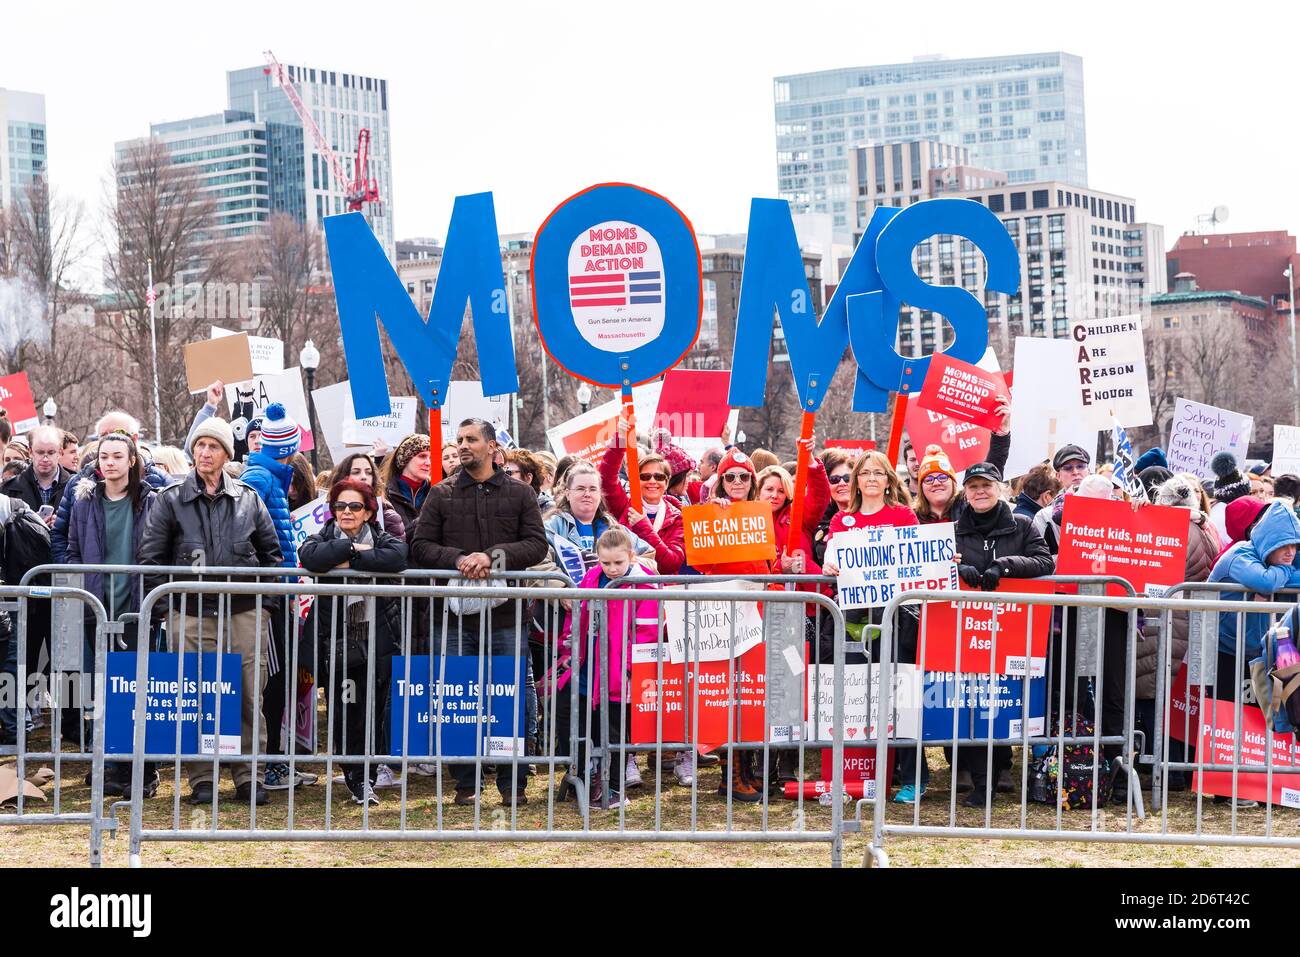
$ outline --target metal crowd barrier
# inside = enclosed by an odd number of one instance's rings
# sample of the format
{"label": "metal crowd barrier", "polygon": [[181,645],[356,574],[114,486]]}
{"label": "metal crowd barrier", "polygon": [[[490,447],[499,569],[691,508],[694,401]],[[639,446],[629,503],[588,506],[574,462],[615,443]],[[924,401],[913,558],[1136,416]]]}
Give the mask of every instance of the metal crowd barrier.
{"label": "metal crowd barrier", "polygon": [[[1238,778],[1242,775],[1265,775],[1270,796],[1274,774],[1300,774],[1300,763],[1292,744],[1288,764],[1242,762],[1242,732],[1236,731],[1232,762],[1207,761],[1200,750],[1194,760],[1169,761],[1169,617],[1177,611],[1195,615],[1238,613],[1238,660],[1241,652],[1242,613],[1274,615],[1292,611],[1296,606],[1278,602],[1236,602],[1126,596],[917,591],[899,594],[886,606],[881,642],[881,714],[892,713],[902,702],[891,700],[899,685],[883,676],[896,668],[896,611],[919,602],[923,619],[931,602],[1028,605],[1019,735],[993,736],[992,711],[985,715],[987,734],[970,736],[955,733],[949,739],[890,738],[885,722],[879,722],[875,741],[877,778],[872,839],[866,850],[866,862],[887,866],[886,837],[1015,839],[1076,842],[1300,847],[1300,829],[1292,837],[1274,828],[1272,802],[1266,802],[1262,833],[1244,833],[1238,826]],[[1083,609],[1096,609],[1099,619],[1106,609],[1128,613],[1124,639],[1125,688],[1122,735],[1104,734],[1105,671],[1100,643],[1090,657],[1084,641],[1076,641],[1075,674],[1062,667],[1058,678],[1047,668],[1050,699],[1058,705],[1055,718],[1047,708],[1045,734],[1030,735],[1030,635],[1035,609],[1078,609],[1077,625],[1088,619]],[[885,790],[889,747],[922,749],[926,746],[951,745],[955,777],[961,747],[976,747],[985,753],[986,789],[979,815],[958,813],[955,784],[950,790],[946,820],[929,813],[922,822],[922,802],[916,802],[906,820],[889,814]],[[1030,758],[1035,748],[1054,748],[1059,759],[1067,747],[1091,749],[1091,810],[1087,828],[1067,825],[1065,799],[1057,786],[1053,827],[1044,827],[1029,819]],[[1156,700],[1164,722],[1154,735],[1155,795],[1162,813],[1158,822],[1144,815],[1136,763],[1143,736],[1135,728],[1135,663],[1138,611],[1160,615],[1164,620],[1157,650],[1161,683]],[[994,747],[1010,747],[1020,755],[1018,818],[1000,811],[994,822]],[[1207,829],[1204,819],[1205,772],[1231,771],[1231,831],[1219,834]],[[1181,831],[1169,821],[1167,776],[1170,769],[1198,773],[1194,826]],[[1103,759],[1115,765],[1111,780],[1123,775],[1128,784],[1124,815],[1103,814],[1098,797],[1106,792],[1101,775]],[[1077,711],[1081,677],[1095,678],[1091,734],[1081,735],[1066,729],[1066,715]],[[1234,682],[1234,729],[1243,728],[1240,682]],[[990,685],[997,653],[998,627],[995,616],[990,635]],[[1217,628],[1204,627],[1200,644],[1218,643]],[[1170,590],[1237,590],[1216,584],[1203,589],[1180,586]],[[1069,627],[1062,634],[1062,656],[1068,661]],[[1069,709],[1065,693],[1071,684],[1076,697],[1075,709]],[[958,615],[957,669],[960,673],[961,619]],[[1274,734],[1268,728],[1266,754],[1273,754]],[[1201,673],[1188,684],[1214,684]],[[924,662],[924,626],[917,659]],[[1108,757],[1103,749],[1119,745],[1121,752]],[[1184,724],[1184,736],[1190,740],[1190,724]]]}
{"label": "metal crowd barrier", "polygon": [[[345,743],[336,732],[336,720],[347,721],[348,700],[336,653],[311,663],[325,693],[325,747],[308,754],[268,755],[260,749],[260,708],[249,714],[236,751],[223,742],[223,693],[201,704],[211,740],[182,749],[179,694],[174,699],[169,745],[146,748],[146,722],[136,720],[132,752],[131,863],[139,866],[144,841],[780,841],[828,843],[838,865],[844,831],[840,801],[813,803],[797,788],[788,826],[773,825],[767,780],[750,814],[739,806],[743,789],[729,771],[751,752],[762,752],[762,777],[794,750],[798,778],[802,778],[813,746],[827,746],[832,767],[823,789],[838,795],[842,789],[843,615],[830,599],[815,593],[706,588],[646,591],[631,598],[625,589],[561,590],[511,582],[509,590],[482,585],[382,584],[347,574],[303,582],[173,581],[150,590],[140,606],[141,622],[167,614],[169,646],[191,648],[192,628],[204,619],[188,612],[206,599],[213,647],[246,646],[247,617],[236,627],[236,615],[252,615],[253,676],[240,686],[260,687],[269,600],[311,596],[318,610],[333,602],[401,602],[400,667],[377,658],[377,609],[363,619],[366,645],[357,677],[366,697],[354,722],[362,740]],[[277,757],[289,764],[291,778],[301,768],[318,768],[325,776],[323,812],[288,789],[287,806],[221,799],[220,772],[225,766],[250,776],[255,766]],[[804,605],[818,605],[833,629],[832,729],[805,728],[803,722]],[[501,739],[495,699],[499,684],[519,698],[528,668],[525,611],[531,602],[545,609],[540,667],[535,675],[548,692],[568,657],[571,675],[563,691],[543,695],[534,754],[525,753],[523,728],[530,716],[511,704]],[[729,752],[722,771],[726,818],[720,829],[698,799],[701,785],[698,764],[691,779],[689,816],[665,803],[664,753],[691,754],[717,747]],[[397,814],[362,804],[357,821],[334,809],[334,771],[341,766],[357,783],[380,763],[401,774]],[[759,638],[768,663],[778,632],[797,690],[786,680],[779,716],[768,693],[757,713],[745,703],[756,695],[756,669],[737,644]],[[706,662],[699,647],[675,666],[664,635],[671,607],[685,604],[677,627],[708,628],[725,653]],[[653,755],[654,801],[618,802],[617,816],[592,813],[611,805],[615,782],[639,755]],[[145,765],[168,764],[174,787],[169,821],[146,820]],[[492,610],[479,618],[474,636],[450,610],[453,601],[503,599],[512,603],[513,623],[504,630],[492,626]],[[202,764],[214,784],[211,799],[181,819],[181,767]],[[158,677],[151,645],[139,644],[134,664],[134,713],[145,714]],[[640,662],[639,683],[605,672],[617,641],[625,663],[638,643],[650,652],[651,665]],[[668,733],[664,720],[674,667],[691,690],[677,694],[686,734]],[[559,602],[588,609],[586,633],[559,640]],[[632,741],[629,696],[638,691],[653,713],[653,730]],[[544,812],[525,811],[531,767],[547,776]],[[444,807],[444,780],[455,775],[472,808],[462,812]],[[336,647],[339,618],[311,618],[315,639]],[[468,754],[444,742],[457,718],[473,726]],[[217,655],[207,676],[198,661],[197,686],[231,684]],[[495,769],[502,805],[485,813],[485,778]],[[421,650],[415,631],[417,606],[431,603],[427,641]],[[739,622],[748,605],[763,605],[762,635]],[[412,793],[412,769],[429,776],[433,794]],[[623,635],[611,634],[610,609],[624,606]],[[729,611],[723,631],[700,619],[720,608]],[[655,621],[637,621],[637,603],[655,601]],[[167,687],[183,687],[183,657],[177,656]],[[447,571],[406,572],[402,579],[451,579]],[[287,661],[291,675],[301,663],[296,630]],[[409,699],[430,689],[413,725]],[[652,641],[638,642],[633,628],[645,624]],[[388,693],[405,699],[394,706],[382,687],[389,667]],[[283,578],[283,569],[259,570],[262,578]],[[568,793],[577,798],[574,814],[562,807]],[[247,599],[253,608],[235,613],[232,602]],[[457,684],[470,675],[468,700]],[[417,668],[411,652],[430,654]],[[701,730],[710,707],[713,731]],[[448,702],[454,686],[463,700]],[[526,626],[539,630],[535,614]]]}
{"label": "metal crowd barrier", "polygon": [[[0,756],[13,756],[17,788],[13,813],[0,813],[0,826],[89,825],[89,865],[97,868],[102,860],[102,832],[115,830],[115,820],[102,814],[104,775],[104,666],[108,636],[122,632],[120,623],[109,621],[99,599],[82,589],[56,586],[0,586],[0,613],[15,615],[10,641],[16,656],[15,671],[0,670],[0,708],[11,717],[16,733],[15,745],[0,745]],[[28,662],[29,601],[72,602],[79,618],[88,614],[94,619],[93,636],[84,647],[79,634],[73,662],[66,653],[56,654],[51,634],[49,678],[40,671],[28,674],[38,663]],[[32,763],[52,763],[52,804],[49,810],[33,810],[35,801],[26,797],[24,787]],[[69,810],[63,778],[66,764],[87,767],[91,801],[87,810]],[[27,726],[30,713],[39,713],[49,703],[49,747],[32,747],[36,729],[29,732]],[[77,720],[76,729],[65,728],[64,720]],[[85,652],[90,655],[91,671],[86,670]]]}

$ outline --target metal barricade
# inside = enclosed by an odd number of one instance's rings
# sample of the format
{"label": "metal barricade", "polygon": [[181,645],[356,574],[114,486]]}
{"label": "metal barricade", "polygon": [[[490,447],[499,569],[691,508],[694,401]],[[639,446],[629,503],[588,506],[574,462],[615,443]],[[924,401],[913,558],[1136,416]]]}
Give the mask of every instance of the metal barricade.
{"label": "metal barricade", "polygon": [[[994,735],[994,702],[989,701],[984,734],[958,735],[955,723],[952,737],[893,738],[881,721],[876,734],[877,799],[874,809],[873,834],[865,862],[888,865],[885,837],[1009,839],[1119,843],[1300,847],[1300,827],[1284,833],[1274,827],[1271,802],[1263,813],[1263,833],[1246,833],[1238,827],[1237,780],[1240,775],[1264,776],[1271,795],[1274,774],[1300,774],[1294,744],[1286,764],[1243,762],[1241,733],[1237,734],[1231,762],[1207,760],[1202,748],[1194,760],[1168,761],[1169,658],[1166,626],[1160,629],[1159,674],[1164,678],[1156,697],[1165,721],[1154,737],[1156,772],[1195,771],[1201,784],[1194,799],[1195,821],[1185,829],[1169,819],[1167,786],[1155,777],[1159,820],[1144,815],[1136,759],[1143,737],[1135,727],[1135,657],[1138,640],[1137,616],[1140,611],[1167,619],[1174,613],[1202,614],[1245,613],[1240,602],[1125,596],[915,591],[897,595],[886,608],[880,655],[881,670],[890,672],[891,680],[880,679],[881,695],[896,695],[899,685],[891,677],[898,664],[895,611],[917,603],[923,618],[930,602],[950,602],[958,605],[1027,606],[1027,620],[1019,720],[1010,735]],[[1084,735],[1066,726],[1066,685],[1073,685],[1077,701],[1082,692],[1079,680],[1084,663],[1082,642],[1076,645],[1077,673],[1072,677],[1064,666],[1049,693],[1059,707],[1042,734],[1030,733],[1030,649],[1033,617],[1057,609],[1078,609],[1080,621],[1086,608],[1126,613],[1123,662],[1125,674],[1121,734],[1103,731],[1104,722],[1116,726],[1116,700],[1106,697],[1107,668],[1102,666],[1102,646],[1096,648],[1092,731]],[[955,779],[961,747],[982,751],[986,793],[966,814],[958,813],[955,780],[950,792],[946,815],[926,814],[924,822],[919,800],[905,817],[889,814],[884,792],[889,746],[920,750],[925,746],[951,745]],[[1207,827],[1203,812],[1204,774],[1231,771],[1231,826],[1226,834]],[[994,748],[1007,748],[1020,757],[1018,814],[994,807]],[[1057,776],[1042,811],[1030,812],[1030,757],[1039,749],[1055,749]],[[1070,827],[1065,820],[1066,802],[1060,787],[1069,774],[1080,781],[1081,801],[1091,809],[1087,827]],[[1102,811],[1107,789],[1103,764],[1107,760],[1118,765],[1108,776],[1128,783],[1122,814]],[[989,672],[979,674],[993,684],[997,651],[998,615],[991,615]],[[1248,612],[1271,616],[1294,610],[1295,606],[1277,602],[1253,602]],[[1235,729],[1243,726],[1239,683],[1235,683]],[[1064,758],[1085,758],[1088,768],[1067,770]],[[960,666],[962,616],[957,616],[956,649]],[[1053,752],[1047,750],[1035,772],[1047,770]],[[1274,734],[1269,727],[1265,754],[1274,754]],[[882,714],[902,703],[881,701]],[[924,625],[917,660],[924,662]],[[1117,638],[1112,629],[1103,642]],[[1054,804],[1052,819],[1044,812]]]}
{"label": "metal barricade", "polygon": [[[484,584],[383,584],[352,577],[337,585],[327,576],[301,583],[173,582],[153,588],[141,603],[141,620],[149,620],[164,603],[172,610],[168,641],[179,648],[240,647],[253,650],[252,674],[241,659],[241,687],[259,687],[266,603],[295,596],[316,602],[315,637],[331,648],[314,666],[325,692],[325,746],[310,754],[289,753],[289,769],[316,768],[326,775],[323,808],[290,787],[285,805],[260,806],[251,788],[233,803],[219,797],[221,768],[255,781],[255,767],[268,758],[259,747],[258,710],[249,711],[237,752],[222,741],[227,662],[198,660],[194,750],[181,749],[182,720],[167,730],[171,746],[146,750],[146,721],[136,721],[132,760],[131,863],[139,866],[144,841],[519,841],[826,842],[837,865],[844,831],[841,801],[811,805],[799,788],[788,827],[773,826],[767,789],[749,813],[739,806],[739,781],[724,776],[725,821],[700,807],[698,773],[691,782],[689,813],[665,803],[664,753],[708,750],[714,743],[728,750],[727,767],[746,751],[761,752],[763,770],[782,764],[780,754],[795,750],[800,778],[810,744],[830,748],[829,793],[842,793],[843,616],[831,600],[815,593],[708,589],[643,591],[634,598],[621,588],[558,591],[515,579],[505,589]],[[796,607],[802,653],[804,605],[817,605],[833,628],[832,733],[808,734],[802,725],[773,731],[764,703],[758,734],[745,714],[747,668],[736,648],[741,627],[737,609],[746,604]],[[705,663],[698,642],[682,667],[691,688],[689,734],[665,733],[668,650],[661,640],[672,605],[699,630],[705,602],[731,607],[729,631],[722,630],[725,655]],[[626,664],[637,644],[651,645],[652,740],[630,740],[630,676],[609,669],[616,652]],[[623,771],[642,754],[655,756],[654,807],[617,800],[617,816],[595,813],[614,804]],[[150,808],[141,786],[151,763],[169,765],[175,788],[167,821]],[[215,786],[185,827],[181,812],[181,766],[200,766]],[[526,626],[542,630],[539,707],[516,704],[527,685]],[[378,764],[388,765],[401,780],[396,813],[372,807],[367,794]],[[150,648],[140,645],[135,659],[135,713],[144,714],[159,676]],[[398,656],[384,662],[376,620],[394,602],[402,608]],[[700,731],[706,684],[720,687],[721,741]],[[343,769],[345,792],[362,792],[358,819],[334,809],[334,770]],[[351,671],[358,687],[349,690],[339,676],[347,661],[339,643],[360,636],[363,646]],[[532,766],[547,776],[544,808],[526,810],[529,778]],[[209,624],[197,616],[178,622],[174,609],[205,598],[216,607]],[[538,753],[525,753],[527,709],[538,715]],[[414,633],[417,603],[431,605],[423,649]],[[483,796],[493,769],[503,803],[488,809]],[[490,605],[466,632],[471,612],[454,603],[479,600]],[[182,687],[189,665],[178,655],[168,686]],[[450,742],[458,726],[471,725],[467,754]],[[445,778],[455,777],[458,808],[445,806]],[[560,631],[560,601],[569,603],[562,615],[588,627]],[[525,619],[524,609],[535,602],[545,609],[544,620]],[[191,641],[196,622],[217,641]],[[450,578],[446,571],[421,571],[403,577]],[[513,613],[493,612],[491,602],[508,602]],[[413,773],[427,774],[431,790],[413,782]],[[498,714],[498,696],[508,698],[509,715]],[[653,624],[642,607],[641,601],[655,603]],[[623,605],[621,634],[610,625]],[[578,799],[572,813],[562,803],[569,793]],[[363,610],[355,621],[345,616],[358,602]],[[639,624],[654,641],[637,642]],[[568,683],[555,691],[567,663]]]}
{"label": "metal barricade", "polygon": [[[14,654],[14,670],[0,669],[0,709],[12,720],[16,741],[14,745],[0,745],[0,756],[13,756],[17,787],[13,813],[0,813],[0,826],[83,825],[89,826],[89,865],[97,868],[102,860],[102,832],[115,830],[115,819],[103,814],[104,754],[104,663],[110,635],[120,635],[122,625],[108,620],[99,599],[83,589],[55,586],[0,586],[0,613],[12,615],[9,644]],[[57,601],[74,603],[78,616],[93,618],[93,636],[78,648],[75,662],[51,654],[48,682],[38,662],[28,662],[27,642],[31,602]],[[33,811],[24,789],[31,763],[52,763],[52,805],[49,810]],[[82,811],[79,800],[66,796],[65,769],[70,763],[74,768],[85,767],[90,785],[88,806]],[[27,727],[32,712],[39,716],[48,703],[49,713],[47,746],[37,747],[38,731]],[[65,727],[66,720],[76,720],[75,730]]]}

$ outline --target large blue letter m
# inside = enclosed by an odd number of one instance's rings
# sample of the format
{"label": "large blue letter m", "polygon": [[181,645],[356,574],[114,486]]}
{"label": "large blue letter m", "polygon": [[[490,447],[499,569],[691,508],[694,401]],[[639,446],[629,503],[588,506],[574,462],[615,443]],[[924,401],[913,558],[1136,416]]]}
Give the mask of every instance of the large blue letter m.
{"label": "large blue letter m", "polygon": [[495,395],[518,391],[510,317],[491,192],[456,197],[428,320],[421,316],[360,212],[327,217],[324,222],[355,415],[362,419],[390,413],[389,391],[377,325],[381,322],[424,403],[432,409],[443,405],[468,302],[471,313],[484,395]]}

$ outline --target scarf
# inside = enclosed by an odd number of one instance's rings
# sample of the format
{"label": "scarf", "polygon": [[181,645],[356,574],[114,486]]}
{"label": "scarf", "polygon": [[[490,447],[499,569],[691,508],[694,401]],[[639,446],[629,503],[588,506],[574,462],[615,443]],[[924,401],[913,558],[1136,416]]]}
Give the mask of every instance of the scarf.
{"label": "scarf", "polygon": [[[368,624],[374,617],[374,597],[350,595],[346,597],[346,618],[348,638],[368,639]],[[355,544],[365,544],[373,546],[374,538],[370,524],[366,522],[352,540]],[[334,521],[330,526],[333,530],[333,539],[349,538]]]}
{"label": "scarf", "polygon": [[650,520],[654,531],[657,535],[662,528],[668,509],[666,501],[662,500],[653,510],[651,506],[643,500],[642,503],[643,506],[642,511]]}

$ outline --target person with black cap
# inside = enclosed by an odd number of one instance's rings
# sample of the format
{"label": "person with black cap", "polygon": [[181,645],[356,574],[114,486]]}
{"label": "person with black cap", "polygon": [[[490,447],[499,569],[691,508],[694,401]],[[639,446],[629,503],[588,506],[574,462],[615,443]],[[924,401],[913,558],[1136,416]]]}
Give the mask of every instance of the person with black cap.
{"label": "person with black cap", "polygon": [[[1002,477],[996,465],[984,461],[967,469],[962,483],[966,506],[958,515],[954,530],[959,576],[967,586],[988,591],[995,590],[1003,578],[1034,578],[1053,574],[1054,562],[1046,544],[1030,520],[1015,514],[1009,504],[1001,498]],[[969,772],[974,786],[963,803],[969,807],[982,807],[993,798],[988,786],[986,748],[969,744],[965,749],[958,748],[955,765],[959,772]],[[1010,774],[1011,748],[995,747],[993,760],[997,792],[1008,792],[1015,789]]]}
{"label": "person with black cap", "polygon": [[1052,465],[1062,488],[1054,500],[1037,514],[1033,521],[1034,526],[1046,543],[1051,555],[1056,555],[1059,549],[1061,515],[1063,511],[1065,495],[1074,493],[1091,471],[1089,453],[1078,445],[1068,444],[1058,450],[1053,457]]}

